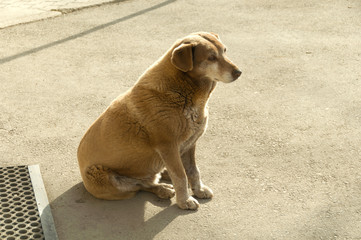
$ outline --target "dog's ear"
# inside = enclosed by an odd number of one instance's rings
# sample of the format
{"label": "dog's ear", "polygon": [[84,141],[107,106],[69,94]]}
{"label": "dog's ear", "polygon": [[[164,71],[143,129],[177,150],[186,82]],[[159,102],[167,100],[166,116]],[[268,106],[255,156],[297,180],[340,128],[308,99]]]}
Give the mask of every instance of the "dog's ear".
{"label": "dog's ear", "polygon": [[171,63],[178,69],[184,72],[192,71],[193,67],[193,56],[192,49],[193,45],[189,43],[182,43],[172,51]]}
{"label": "dog's ear", "polygon": [[211,32],[211,34],[217,38],[218,39],[219,39],[219,35],[215,33]]}

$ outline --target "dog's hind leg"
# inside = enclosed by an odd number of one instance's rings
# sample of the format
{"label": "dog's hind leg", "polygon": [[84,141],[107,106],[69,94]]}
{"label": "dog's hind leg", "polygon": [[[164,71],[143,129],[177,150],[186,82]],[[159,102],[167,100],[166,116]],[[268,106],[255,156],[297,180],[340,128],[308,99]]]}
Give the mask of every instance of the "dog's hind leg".
{"label": "dog's hind leg", "polygon": [[158,175],[148,179],[138,179],[122,176],[110,169],[101,165],[94,165],[87,168],[84,181],[84,184],[88,191],[97,198],[109,200],[116,200],[127,199],[132,197],[140,190],[154,193],[160,198],[167,199],[172,198],[175,194],[172,184],[158,183],[159,177]]}
{"label": "dog's hind leg", "polygon": [[141,181],[140,186],[140,190],[154,193],[156,195],[160,198],[164,199],[168,199],[174,197],[175,195],[175,191],[173,187],[173,185],[164,183],[159,183],[159,179],[161,178],[161,174],[159,173],[150,177],[144,178],[139,181]]}
{"label": "dog's hind leg", "polygon": [[156,195],[160,198],[165,199],[169,199],[175,196],[175,191],[173,187],[173,185],[164,183],[152,183],[151,185],[147,184],[144,184],[141,186],[141,190],[154,193]]}
{"label": "dog's hind leg", "polygon": [[101,199],[112,200],[116,200],[127,199],[133,197],[141,188],[141,180],[135,179],[120,175],[115,172],[109,168],[105,167],[101,165],[94,165],[87,168],[85,172],[85,176],[83,178],[85,187],[90,193],[96,197]]}
{"label": "dog's hind leg", "polygon": [[168,171],[165,167],[161,173],[161,179],[167,181],[171,181],[171,179],[169,175]]}

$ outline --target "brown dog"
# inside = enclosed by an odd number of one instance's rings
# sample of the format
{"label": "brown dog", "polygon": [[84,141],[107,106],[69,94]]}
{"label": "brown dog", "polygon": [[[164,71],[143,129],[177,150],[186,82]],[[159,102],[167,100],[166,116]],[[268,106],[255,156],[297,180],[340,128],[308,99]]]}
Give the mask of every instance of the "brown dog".
{"label": "brown dog", "polygon": [[[191,187],[195,196],[199,198],[211,198],[213,194],[210,188],[202,184],[199,171],[195,162],[195,147],[197,139],[206,131],[207,121],[207,102],[218,81],[227,83],[235,81],[242,73],[225,55],[226,48],[221,42],[217,34],[201,32],[190,35],[178,41],[157,61],[149,68],[145,72],[131,89],[113,101],[103,114],[95,121],[84,136],[78,148],[78,159],[81,173],[86,189],[97,198],[111,200],[126,199],[134,196],[137,191],[142,190],[152,192],[161,198],[172,198],[176,193],[176,200],[179,207],[183,209],[197,209],[200,203],[188,193],[188,182]],[[174,186],[159,182],[160,173],[166,168]]]}

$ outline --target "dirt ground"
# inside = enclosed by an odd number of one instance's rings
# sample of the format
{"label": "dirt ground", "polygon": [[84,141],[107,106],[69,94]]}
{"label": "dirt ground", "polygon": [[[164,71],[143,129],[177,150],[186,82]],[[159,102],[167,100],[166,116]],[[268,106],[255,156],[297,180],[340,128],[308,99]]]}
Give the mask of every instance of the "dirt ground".
{"label": "dirt ground", "polygon": [[[130,0],[124,2],[87,9],[39,22],[0,30],[0,142],[1,166],[40,164],[58,234],[61,240],[92,239],[361,239],[361,2],[356,0],[295,1],[287,0],[278,1],[174,0],[162,1]],[[77,147],[82,136],[90,125],[116,96],[127,90],[144,70],[168,49],[176,39],[199,30],[217,32],[227,47],[228,56],[244,71],[241,78],[232,84],[219,84],[209,103],[210,117],[207,133],[198,142],[197,156],[204,183],[211,187],[216,196],[210,201],[200,200],[201,208],[197,212],[180,210],[173,201],[161,200],[149,193],[139,193],[134,199],[121,201],[103,201],[95,199],[86,192],[81,182],[76,156]]]}

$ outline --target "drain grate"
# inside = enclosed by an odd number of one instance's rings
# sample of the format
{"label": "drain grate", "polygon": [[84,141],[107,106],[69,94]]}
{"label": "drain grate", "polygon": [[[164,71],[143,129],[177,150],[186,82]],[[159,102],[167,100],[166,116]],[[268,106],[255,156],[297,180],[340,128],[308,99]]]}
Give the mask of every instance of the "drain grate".
{"label": "drain grate", "polygon": [[33,187],[31,175],[28,166],[18,166],[12,167],[0,168],[0,239],[12,240],[23,239],[40,240],[45,239],[42,223],[41,215],[39,212],[40,205],[36,198],[36,194]]}

